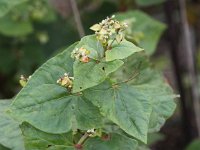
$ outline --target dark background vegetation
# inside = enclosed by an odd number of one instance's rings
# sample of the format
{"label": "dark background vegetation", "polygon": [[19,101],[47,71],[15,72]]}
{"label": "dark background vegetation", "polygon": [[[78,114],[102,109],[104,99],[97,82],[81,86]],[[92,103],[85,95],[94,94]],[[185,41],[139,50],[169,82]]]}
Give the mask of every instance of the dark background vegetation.
{"label": "dark background vegetation", "polygon": [[[159,41],[155,52],[152,54],[151,59],[157,69],[161,70],[167,81],[174,88],[175,92],[180,94],[180,99],[176,100],[178,105],[175,113],[173,117],[169,119],[165,125],[161,130],[162,138],[159,138],[149,147],[154,150],[183,150],[191,142],[195,139],[200,137],[200,112],[199,108],[200,94],[200,88],[198,79],[200,66],[200,0],[108,0],[48,0],[31,0],[22,5],[21,4],[15,7],[3,17],[0,18],[0,99],[6,99],[13,98],[21,88],[18,82],[21,74],[28,76],[32,74],[38,67],[48,59],[66,47],[78,40],[85,34],[93,34],[88,28],[95,23],[99,22],[106,17],[120,11],[120,13],[138,9],[144,12],[153,18],[166,24],[166,29]],[[148,35],[151,31],[144,33]],[[195,145],[198,145],[198,141],[196,141]],[[147,21],[145,24],[151,23]],[[199,149],[193,147],[194,150]]]}

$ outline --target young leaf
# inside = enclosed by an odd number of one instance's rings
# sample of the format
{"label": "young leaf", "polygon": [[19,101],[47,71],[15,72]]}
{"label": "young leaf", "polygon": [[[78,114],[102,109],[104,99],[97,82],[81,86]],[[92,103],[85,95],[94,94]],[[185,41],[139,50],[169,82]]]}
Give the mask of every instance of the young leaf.
{"label": "young leaf", "polygon": [[147,139],[148,126],[150,114],[152,110],[151,104],[150,103],[148,99],[148,95],[144,95],[146,93],[137,91],[134,87],[126,85],[127,84],[118,85],[114,86],[114,87],[107,82],[104,82],[104,83],[100,85],[90,89],[84,91],[84,96],[100,109],[102,115],[106,117],[115,123],[128,134],[146,143]]}
{"label": "young leaf", "polygon": [[99,84],[104,81],[109,74],[115,71],[120,67],[123,65],[123,61],[119,60],[117,60],[109,62],[98,62],[91,60],[93,61],[87,62],[89,63],[84,63],[76,61],[74,64],[74,76],[73,89],[73,93],[79,92],[91,87],[95,86]]}
{"label": "young leaf", "polygon": [[127,41],[124,39],[120,44],[116,43],[114,43],[111,50],[107,50],[106,53],[106,61],[112,61],[118,59],[124,59],[133,54],[137,52],[139,52],[143,50],[143,49],[140,48],[136,46],[132,43],[128,41]]}
{"label": "young leaf", "polygon": [[74,150],[73,144],[72,133],[54,134],[45,133],[45,132],[39,130],[27,123],[23,123],[20,127],[22,131],[23,137],[24,135],[25,147],[28,150],[38,149],[37,150]]}
{"label": "young leaf", "polygon": [[[11,103],[11,100],[0,100],[0,145],[1,145],[10,149],[15,150],[24,150],[24,145],[21,133],[19,126],[19,124],[7,115],[5,112],[8,108]],[[2,150],[4,150],[3,147]],[[1,150],[1,146],[0,148]],[[6,148],[4,149],[6,150]]]}
{"label": "young leaf", "polygon": [[74,48],[76,44],[74,44],[62,53],[56,56],[48,61],[39,68],[32,76],[25,87],[21,90],[14,100],[9,111],[11,115],[20,121],[25,121],[31,124],[37,128],[43,131],[53,133],[63,133],[77,128],[84,129],[88,129],[101,126],[101,117],[99,113],[97,108],[91,104],[88,100],[84,99],[80,94],[75,95],[71,95],[67,90],[67,89],[58,85],[56,81],[66,72],[72,75],[72,70],[73,62],[71,56],[71,52]]}
{"label": "young leaf", "polygon": [[109,139],[106,141],[103,140],[97,137],[96,138],[92,138],[88,139],[84,145],[84,150],[136,150],[137,146],[137,141],[133,139],[132,139],[120,134],[118,134],[114,133],[110,135],[110,139]]}

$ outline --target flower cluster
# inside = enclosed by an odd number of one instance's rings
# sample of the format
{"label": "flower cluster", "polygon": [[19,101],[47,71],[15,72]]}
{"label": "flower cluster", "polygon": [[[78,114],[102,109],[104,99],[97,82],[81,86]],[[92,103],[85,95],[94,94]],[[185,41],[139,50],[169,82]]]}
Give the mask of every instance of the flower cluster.
{"label": "flower cluster", "polygon": [[69,88],[67,89],[71,89],[73,85],[73,82],[74,78],[73,77],[69,77],[69,76],[66,72],[63,77],[59,78],[57,81],[57,83],[64,87]]}
{"label": "flower cluster", "polygon": [[30,78],[32,77],[30,75],[27,79],[24,75],[21,75],[20,78],[19,82],[22,87],[26,87],[25,86]]}
{"label": "flower cluster", "polygon": [[88,55],[90,54],[90,51],[85,48],[81,47],[82,48],[75,48],[72,52],[71,57],[76,59],[77,60],[78,60],[85,63],[89,62],[90,59]]}
{"label": "flower cluster", "polygon": [[97,39],[101,41],[101,42],[104,46],[107,45],[110,40],[112,41],[115,40],[119,43],[123,40],[124,36],[124,35],[123,31],[128,27],[127,23],[120,23],[119,21],[115,20],[114,19],[115,16],[111,16],[113,17],[108,17],[98,24],[96,24],[89,28],[94,31],[95,31],[95,33],[97,37]]}

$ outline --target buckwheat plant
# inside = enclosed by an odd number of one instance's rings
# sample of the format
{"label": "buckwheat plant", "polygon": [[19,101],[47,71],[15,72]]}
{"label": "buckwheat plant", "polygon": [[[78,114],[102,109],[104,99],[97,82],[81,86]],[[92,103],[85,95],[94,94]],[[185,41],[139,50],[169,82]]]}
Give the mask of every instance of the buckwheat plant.
{"label": "buckwheat plant", "polygon": [[23,83],[24,87],[14,99],[11,104],[5,103],[0,106],[7,110],[7,114],[16,120],[15,121],[8,117],[0,117],[13,123],[14,132],[8,133],[13,141],[14,150],[81,150],[137,150],[140,142],[146,145],[149,133],[158,132],[161,127],[165,122],[173,113],[175,108],[175,104],[173,100],[176,97],[170,87],[165,81],[160,73],[152,68],[146,55],[144,50],[126,39],[124,31],[128,28],[128,24],[117,21],[113,15],[90,28],[96,34],[83,37],[80,41],[75,43],[59,54],[49,60],[36,70],[32,77],[28,80],[22,76],[20,81],[24,81]]}

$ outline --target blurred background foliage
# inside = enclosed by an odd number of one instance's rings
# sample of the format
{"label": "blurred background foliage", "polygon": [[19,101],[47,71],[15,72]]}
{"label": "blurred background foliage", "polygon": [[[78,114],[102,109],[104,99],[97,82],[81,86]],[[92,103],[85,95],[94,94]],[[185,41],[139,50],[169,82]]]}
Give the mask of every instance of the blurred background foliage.
{"label": "blurred background foliage", "polygon": [[[22,73],[27,76],[32,74],[36,68],[57,52],[56,51],[68,46],[76,41],[80,39],[76,26],[73,15],[70,2],[69,0],[33,0],[35,1],[25,0],[14,1],[0,0],[0,61],[1,59],[0,68],[0,85],[1,87],[0,98],[10,98],[14,96],[19,89],[18,82],[19,77]],[[127,32],[127,39],[128,39],[146,50],[149,55],[153,54],[161,35],[166,28],[166,25],[152,18],[143,12],[138,10],[132,10],[139,6],[159,5],[163,0],[155,0],[150,2],[142,0],[133,1],[129,0],[122,1],[108,0],[98,0],[94,1],[84,0],[79,0],[77,1],[84,29],[87,34],[93,34],[88,28],[93,24],[100,21],[106,17],[115,14],[119,20],[128,22],[132,25]],[[127,12],[123,13],[116,13],[127,10]]]}
{"label": "blurred background foliage", "polygon": [[[21,89],[18,82],[21,74],[28,76],[32,74],[38,67],[48,59],[80,39],[70,0],[0,0],[0,99],[11,98]],[[169,23],[166,18],[165,6],[168,0],[76,0],[85,34],[93,34],[88,27],[100,21],[106,17],[115,14],[118,20],[127,22],[130,27],[127,31],[126,38],[137,45],[145,49],[151,60],[154,67],[163,72],[167,82],[178,92],[176,77],[174,77],[174,68],[171,56],[171,52],[170,41],[168,36],[169,28]],[[187,144],[181,124],[181,106],[180,104],[174,116],[170,119],[161,131],[162,134],[151,135],[149,141],[149,147],[141,145],[139,150],[148,150],[149,148],[157,150],[182,150]],[[199,75],[200,65],[200,0],[187,0],[187,15],[189,22],[192,42],[195,50],[194,55],[196,71]],[[175,20],[175,28],[179,29],[181,25],[178,10],[179,6],[175,5],[175,11],[171,12]],[[187,150],[198,150],[200,145],[198,139],[187,147]],[[187,76],[184,76],[184,83],[187,87],[189,83]],[[185,56],[183,52],[180,57],[180,62],[184,62]],[[182,35],[179,30],[175,30],[175,35]],[[181,44],[175,43],[179,46]]]}

